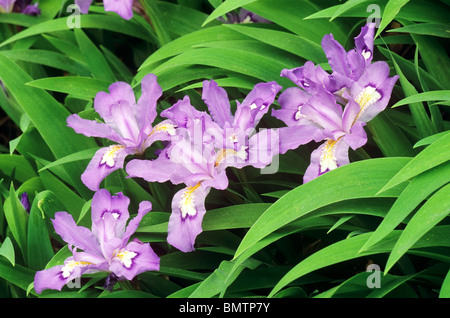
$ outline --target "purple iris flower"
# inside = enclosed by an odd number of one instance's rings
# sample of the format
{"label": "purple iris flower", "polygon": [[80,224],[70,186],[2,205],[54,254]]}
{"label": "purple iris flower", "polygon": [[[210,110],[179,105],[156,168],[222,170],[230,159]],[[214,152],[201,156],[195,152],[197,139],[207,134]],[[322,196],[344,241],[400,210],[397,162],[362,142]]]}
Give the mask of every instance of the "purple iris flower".
{"label": "purple iris flower", "polygon": [[[131,19],[133,16],[133,9],[132,11],[133,4],[133,0],[103,0],[104,8],[105,11],[116,12],[118,15],[127,20]],[[84,14],[88,13],[90,5],[91,5],[93,0],[75,0],[75,4],[76,4],[80,7],[80,11]]]}
{"label": "purple iris flower", "polygon": [[349,163],[348,152],[349,147],[355,150],[366,143],[367,137],[363,128],[365,124],[386,108],[398,76],[389,77],[389,65],[383,61],[372,62],[374,25],[370,24],[363,27],[360,34],[355,38],[355,49],[346,52],[342,46],[330,35],[323,36],[322,45],[333,72],[329,74],[319,66],[315,66],[311,61],[306,62],[304,66],[293,69],[286,69],[281,72],[281,76],[287,77],[300,87],[287,88],[278,99],[281,109],[273,110],[272,115],[287,124],[290,134],[281,141],[283,148],[293,149],[312,140],[318,142],[326,140],[311,156],[311,163],[304,175],[304,183],[328,171]]}
{"label": "purple iris flower", "polygon": [[255,133],[255,128],[274,100],[281,87],[274,82],[257,84],[241,103],[237,102],[237,109],[233,117],[231,112],[229,99],[225,90],[219,87],[214,80],[203,82],[203,99],[208,107],[209,113],[198,111],[191,104],[187,96],[160,114],[177,125],[177,138],[172,139],[172,144],[162,151],[157,159],[150,161],[137,159],[130,161],[126,168],[129,177],[140,177],[150,182],[161,182],[170,181],[175,184],[183,183],[187,186],[174,195],[172,202],[172,213],[169,221],[167,241],[173,246],[184,252],[193,251],[196,237],[202,232],[201,222],[205,213],[205,199],[211,188],[223,190],[229,186],[225,169],[231,166],[239,168],[249,165],[261,168],[271,163],[272,157],[279,152],[278,131],[269,129]]}
{"label": "purple iris flower", "polygon": [[147,74],[141,82],[142,93],[137,103],[133,90],[129,84],[122,82],[116,82],[109,86],[109,93],[99,91],[94,100],[94,109],[103,119],[105,123],[83,119],[75,113],[67,118],[68,126],[72,128],[77,132],[89,137],[99,137],[111,140],[115,143],[110,146],[101,148],[97,151],[81,177],[84,184],[90,189],[94,191],[98,190],[101,182],[105,177],[114,171],[123,167],[126,156],[132,154],[143,154],[146,148],[150,146],[155,140],[169,140],[175,133],[175,126],[167,120],[152,127],[152,124],[157,115],[156,110],[157,101],[162,94],[162,90],[158,83],[155,75]]}
{"label": "purple iris flower", "polygon": [[137,275],[146,271],[159,271],[159,258],[152,249],[149,243],[143,243],[136,239],[129,242],[130,238],[136,230],[144,215],[151,210],[151,203],[147,201],[140,202],[137,216],[127,223],[130,216],[128,209],[131,200],[121,193],[112,196],[107,190],[103,189],[96,192],[92,200],[91,210],[92,216],[92,226],[91,230],[76,224],[72,216],[66,212],[57,212],[52,220],[55,231],[67,243],[73,255],[66,259],[63,264],[37,272],[35,276],[34,288],[38,294],[45,289],[61,290],[64,285],[86,273],[91,273],[103,271],[111,273],[119,279],[131,280]]}
{"label": "purple iris flower", "polygon": [[31,4],[31,0],[0,0],[0,13],[5,12],[3,13],[16,12],[23,13],[23,14],[35,16],[40,15],[41,12],[39,8],[37,3],[33,4]]}

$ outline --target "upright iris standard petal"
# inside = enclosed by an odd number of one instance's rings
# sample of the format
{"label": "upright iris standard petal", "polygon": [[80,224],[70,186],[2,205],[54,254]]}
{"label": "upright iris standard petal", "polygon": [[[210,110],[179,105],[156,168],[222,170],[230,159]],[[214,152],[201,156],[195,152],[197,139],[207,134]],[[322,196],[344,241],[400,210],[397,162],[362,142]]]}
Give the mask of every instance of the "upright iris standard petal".
{"label": "upright iris standard petal", "polygon": [[59,290],[71,280],[87,272],[91,273],[101,271],[111,273],[119,279],[132,279],[137,275],[145,271],[154,270],[159,270],[159,258],[148,243],[143,243],[137,240],[129,241],[131,237],[137,229],[144,215],[151,210],[151,203],[147,201],[140,202],[137,216],[126,224],[129,218],[128,208],[130,200],[121,193],[112,196],[107,190],[102,189],[95,194],[91,202],[92,230],[77,225],[70,214],[66,212],[57,212],[53,221],[56,232],[68,243],[73,255],[65,260],[64,265],[60,265],[37,272],[35,277],[34,286],[37,293],[41,293],[45,289],[54,289]]}
{"label": "upright iris standard petal", "polygon": [[93,0],[75,0],[75,4],[79,6],[80,10],[81,13],[86,14],[88,13],[90,5],[91,5]]}

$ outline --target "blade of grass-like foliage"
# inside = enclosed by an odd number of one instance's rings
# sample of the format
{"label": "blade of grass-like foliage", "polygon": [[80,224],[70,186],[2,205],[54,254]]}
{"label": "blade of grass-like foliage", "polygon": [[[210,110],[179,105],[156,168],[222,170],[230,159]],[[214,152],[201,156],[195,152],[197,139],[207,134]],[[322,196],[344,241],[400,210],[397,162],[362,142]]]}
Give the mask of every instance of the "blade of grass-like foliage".
{"label": "blade of grass-like foliage", "polygon": [[[18,264],[12,265],[6,260],[0,257],[0,278],[4,279],[4,280],[13,284],[24,290],[27,290],[27,287],[34,281],[35,271],[29,269],[25,267]],[[33,291],[32,294],[36,294]]]}
{"label": "blade of grass-like foliage", "polygon": [[5,200],[4,205],[4,215],[13,236],[18,245],[26,264],[27,260],[27,232],[28,214],[27,212],[19,200],[12,183],[10,189],[10,193],[9,197]]}
{"label": "blade of grass-like foliage", "polygon": [[448,71],[450,68],[450,60],[448,56],[447,52],[438,41],[435,37],[416,34],[411,34],[411,36],[415,42],[419,49],[420,55],[424,64],[429,72],[444,88],[448,88],[448,84],[450,81],[450,75]]}
{"label": "blade of grass-like foliage", "polygon": [[[136,23],[131,20],[129,21],[118,16],[94,14],[81,15],[81,24],[83,28],[103,29],[124,34],[152,42],[152,38],[145,29],[141,27]],[[67,18],[59,18],[42,22],[29,27],[9,38],[1,44],[0,42],[0,48],[8,44],[28,37],[45,33],[51,33],[59,31],[68,31],[67,22]]]}
{"label": "blade of grass-like foliage", "polygon": [[413,157],[415,153],[411,143],[400,128],[384,113],[380,113],[373,119],[369,122],[367,126],[373,137],[375,142],[386,157],[404,156],[408,156]]}
{"label": "blade of grass-like foliage", "polygon": [[330,19],[330,21],[334,20],[337,17],[341,15],[345,12],[358,5],[367,1],[368,0],[348,0],[337,8],[337,9],[333,14]]}
{"label": "blade of grass-like foliage", "polygon": [[[433,134],[437,132],[435,132],[430,119],[422,103],[412,103],[408,105],[419,133],[421,137],[425,137]],[[406,97],[413,96],[419,93],[417,91],[415,88],[408,80],[404,75],[401,70],[394,58],[392,56],[392,61],[394,65],[396,72],[399,76],[399,80]]]}
{"label": "blade of grass-like foliage", "polygon": [[400,258],[404,254],[425,234],[438,224],[442,220],[450,214],[450,184],[447,184],[435,193],[418,211],[411,219],[408,223],[406,227],[402,232],[397,242],[391,252],[387,261],[385,272],[386,274]]}
{"label": "blade of grass-like foliage", "polygon": [[13,60],[19,60],[34,63],[40,64],[48,66],[69,72],[77,75],[84,76],[88,76],[90,73],[86,66],[78,62],[73,60],[62,54],[55,52],[45,50],[33,49],[28,49],[26,50],[20,50],[2,51],[2,55],[3,54]]}
{"label": "blade of grass-like foliage", "polygon": [[410,160],[409,158],[381,158],[356,162],[339,168],[323,175],[291,191],[276,202],[259,218],[245,236],[235,254],[235,258],[264,237],[298,218],[319,208],[335,202],[351,199],[367,197],[373,197],[400,168]]}
{"label": "blade of grass-like foliage", "polygon": [[115,77],[105,57],[97,47],[81,29],[75,28],[74,32],[77,43],[89,67],[89,69],[94,77],[111,83],[115,81]]}
{"label": "blade of grass-like foliage", "polygon": [[406,26],[394,29],[395,30],[388,30],[388,32],[396,32],[409,33],[427,35],[440,37],[449,38],[450,36],[450,30],[449,26],[444,24],[430,23],[420,23],[418,24],[413,24]]}
{"label": "blade of grass-like foliage", "polygon": [[60,165],[71,162],[82,160],[92,159],[92,158],[95,153],[99,148],[91,148],[93,149],[88,149],[77,152],[56,160],[47,165],[40,169],[39,168],[39,172]]}
{"label": "blade of grass-like foliage", "polygon": [[11,264],[11,265],[15,266],[15,256],[14,247],[10,238],[8,237],[6,237],[2,243],[0,247],[0,256],[2,256],[8,260]]}
{"label": "blade of grass-like foliage", "polygon": [[40,270],[44,268],[48,261],[52,258],[54,254],[46,224],[46,217],[43,207],[48,204],[49,201],[53,203],[58,201],[54,194],[49,191],[45,191],[36,195],[31,206],[28,222],[27,242],[28,260],[28,268],[36,270]]}
{"label": "blade of grass-like foliage", "polygon": [[285,67],[293,67],[296,65],[288,65],[271,57],[239,49],[223,48],[219,49],[215,48],[204,48],[202,49],[196,49],[188,51],[177,56],[157,67],[154,71],[158,76],[167,69],[182,65],[197,65],[197,64],[216,67],[225,69],[246,75],[251,76],[263,81],[268,81],[277,80],[281,86],[286,86],[290,85],[289,81],[279,77],[280,70]]}
{"label": "blade of grass-like foliage", "polygon": [[375,35],[375,38],[379,36],[384,29],[395,19],[398,13],[404,5],[408,3],[410,1],[408,0],[389,0],[384,9],[380,24]]}
{"label": "blade of grass-like foliage", "polygon": [[450,101],[450,90],[440,90],[436,91],[431,91],[419,93],[415,95],[409,96],[401,100],[393,105],[392,108],[413,103],[429,101]]}
{"label": "blade of grass-like foliage", "polygon": [[315,63],[322,63],[326,62],[326,58],[323,52],[323,50],[319,43],[314,42],[306,38],[277,30],[266,29],[244,25],[224,25],[227,27],[253,38],[301,57],[307,60],[311,60]]}
{"label": "blade of grass-like foliage", "polygon": [[[371,233],[366,233],[342,240],[328,246],[318,251],[299,263],[286,274],[270,292],[269,297],[273,297],[275,294],[292,281],[312,272],[319,269],[332,265],[363,256],[390,252],[402,231],[397,230],[391,233],[386,241],[370,251],[358,254],[358,252]],[[426,235],[419,239],[415,243],[414,248],[421,248],[435,246],[449,246],[450,240],[445,232],[449,230],[449,226],[441,226],[433,229]]]}
{"label": "blade of grass-like foliage", "polygon": [[437,140],[445,135],[450,134],[450,131],[443,131],[445,132],[438,133],[431,136],[426,137],[420,140],[416,143],[415,143],[413,147],[416,148],[423,146],[426,146],[431,144]]}
{"label": "blade of grass-like foliage", "polygon": [[35,172],[28,161],[24,157],[15,154],[11,155],[5,154],[0,154],[0,170],[9,176],[11,176],[14,174],[15,179],[20,182],[24,182],[29,179],[36,176]]}
{"label": "blade of grass-like foliage", "polygon": [[450,160],[450,134],[446,134],[440,138],[423,150],[409,162],[388,182],[384,186],[379,192],[380,193],[414,177],[430,169]]}
{"label": "blade of grass-like foliage", "polygon": [[[66,125],[66,119],[70,114],[67,110],[46,92],[40,89],[24,85],[32,80],[29,75],[22,70],[19,66],[0,53],[0,67],[2,71],[1,79],[11,94],[26,113],[57,159],[70,154],[88,148],[92,148],[96,145],[94,140],[90,140],[76,133]],[[72,184],[82,195],[88,195],[89,190],[81,183],[80,176],[85,167],[82,167],[79,163],[73,162],[66,167],[67,174],[70,176]],[[70,139],[70,143],[66,142]]]}
{"label": "blade of grass-like foliage", "polygon": [[249,39],[249,38],[239,33],[233,31],[223,26],[215,26],[213,27],[205,28],[178,38],[157,50],[146,59],[142,64],[139,69],[140,70],[162,60],[175,56],[188,50],[195,45],[199,45],[203,43],[219,41],[237,40],[244,39]]}
{"label": "blade of grass-like foliage", "polygon": [[450,164],[443,164],[435,168],[428,170],[414,178],[407,186],[397,199],[388,213],[373,234],[364,245],[360,251],[364,251],[380,241],[392,231],[424,200],[431,194],[445,184],[450,181]]}
{"label": "blade of grass-like foliage", "polygon": [[99,91],[107,91],[109,86],[111,83],[103,80],[89,77],[71,76],[63,76],[61,77],[51,77],[39,79],[27,82],[26,85],[37,88],[69,94],[85,99],[90,100],[94,98]]}
{"label": "blade of grass-like foliage", "polygon": [[165,20],[161,19],[162,17],[161,13],[157,5],[156,1],[152,0],[144,0],[142,2],[144,9],[150,20],[153,28],[157,37],[159,46],[163,46],[171,41],[171,37],[165,26]]}
{"label": "blade of grass-like foliage", "polygon": [[222,16],[231,11],[241,7],[249,3],[256,1],[257,0],[226,0],[213,11],[207,18],[204,22],[202,26],[204,26],[210,22]]}
{"label": "blade of grass-like foliage", "polygon": [[439,294],[439,298],[450,298],[450,269],[446,276],[443,283],[442,284],[441,289]]}
{"label": "blade of grass-like foliage", "polygon": [[302,18],[317,12],[317,5],[311,1],[303,0],[291,0],[263,1],[259,0],[246,5],[245,8],[277,24],[298,35],[313,41],[313,42],[320,43],[324,35],[328,33],[332,33],[334,37],[338,42],[343,43],[346,41],[348,35],[346,26],[335,21],[331,22],[327,21],[315,21],[313,20],[307,21]]}

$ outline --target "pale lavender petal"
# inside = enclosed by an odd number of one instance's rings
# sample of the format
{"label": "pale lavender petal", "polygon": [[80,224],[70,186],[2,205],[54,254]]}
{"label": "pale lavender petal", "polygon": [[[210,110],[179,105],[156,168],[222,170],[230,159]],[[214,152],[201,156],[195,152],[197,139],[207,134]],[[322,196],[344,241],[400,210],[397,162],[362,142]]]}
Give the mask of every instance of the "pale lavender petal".
{"label": "pale lavender petal", "polygon": [[142,201],[141,203],[140,201],[138,212],[136,216],[129,222],[124,233],[122,237],[123,242],[128,242],[129,238],[134,234],[138,227],[142,219],[147,213],[151,211],[152,207],[152,206],[151,202],[147,201]]}
{"label": "pale lavender petal", "polygon": [[210,189],[203,189],[200,185],[193,187],[189,187],[182,189],[175,194],[172,201],[172,212],[169,220],[168,229],[168,235],[167,240],[169,244],[184,252],[188,252],[193,251],[196,238],[202,231],[202,226],[201,226],[204,215],[206,213],[205,204],[205,199]]}
{"label": "pale lavender petal", "polygon": [[111,112],[111,107],[116,104],[124,103],[125,102],[129,105],[135,105],[136,101],[133,89],[128,83],[122,82],[116,82],[111,84],[108,89],[110,93],[102,92],[98,92],[94,100],[94,108],[97,113],[104,119],[106,123],[110,123],[113,120]]}
{"label": "pale lavender petal", "polygon": [[279,129],[263,129],[254,135],[249,139],[248,156],[248,164],[256,168],[264,168],[272,162],[274,156],[280,154],[280,142]]}
{"label": "pale lavender petal", "polygon": [[349,76],[350,75],[348,71],[347,64],[347,53],[343,47],[339,42],[335,40],[332,34],[328,34],[323,37],[321,44],[329,63],[333,71],[339,73],[343,75]]}
{"label": "pale lavender petal", "polygon": [[88,137],[96,137],[105,138],[119,143],[121,141],[121,137],[109,125],[102,123],[97,122],[94,120],[89,120],[81,118],[78,114],[73,114],[67,117],[67,126],[75,130],[76,133],[82,134]]}
{"label": "pale lavender petal", "polygon": [[186,128],[187,123],[189,118],[202,118],[208,116],[206,112],[202,112],[197,110],[191,105],[189,97],[185,96],[182,100],[177,101],[173,106],[161,112],[161,116],[169,119],[177,125],[177,127],[182,127]]}
{"label": "pale lavender petal", "polygon": [[73,218],[69,213],[65,212],[56,212],[53,220],[52,221],[55,230],[58,235],[60,235],[62,239],[70,245],[91,253],[96,254],[100,254],[100,247],[94,234],[87,228],[77,225]]}
{"label": "pale lavender petal", "polygon": [[87,14],[89,10],[89,8],[92,2],[92,0],[75,0],[75,4],[79,6],[80,8],[80,12],[84,14]]}
{"label": "pale lavender petal", "polygon": [[143,272],[150,271],[158,271],[159,269],[160,260],[156,253],[154,252],[149,243],[143,243],[137,240],[135,240],[122,249],[117,251],[109,268],[109,270],[119,277],[123,277],[129,280],[131,280],[137,275]]}
{"label": "pale lavender petal", "polygon": [[106,214],[111,214],[115,222],[115,236],[120,237],[123,233],[125,229],[125,226],[129,218],[129,214],[128,209],[130,203],[130,199],[128,197],[124,196],[122,192],[120,192],[115,195],[111,195],[109,191],[105,189],[99,189],[94,195],[92,199],[91,208],[92,230],[93,234],[97,234],[97,222],[104,218]]}
{"label": "pale lavender petal", "polygon": [[218,84],[213,80],[208,81],[203,81],[203,87],[202,98],[208,107],[208,109],[213,119],[218,125],[222,126],[226,123],[232,123],[233,120],[230,108],[230,105],[227,93],[223,88],[218,86]]}
{"label": "pale lavender petal", "polygon": [[253,119],[247,126],[240,127],[245,130],[254,128],[259,122],[263,115],[268,111],[269,107],[274,101],[276,96],[282,87],[274,81],[266,83],[257,83],[254,87],[245,98],[239,106],[240,107],[250,107],[252,111],[252,115]]}
{"label": "pale lavender petal", "polygon": [[349,76],[348,77],[353,80],[358,80],[362,74],[366,66],[366,61],[362,55],[354,49],[350,50],[347,54],[347,59]]}
{"label": "pale lavender petal", "polygon": [[133,4],[133,0],[104,0],[104,7],[105,11],[109,11],[116,12],[118,15],[127,20],[131,19],[133,16],[133,12],[132,8]]}
{"label": "pale lavender petal", "polygon": [[308,103],[312,95],[296,87],[290,87],[281,93],[278,99],[279,104],[281,105],[281,109],[272,109],[272,116],[281,120],[287,125],[290,126],[298,125],[300,120],[302,119],[300,109],[303,105]]}
{"label": "pale lavender petal", "polygon": [[298,126],[284,127],[278,128],[279,138],[279,153],[282,154],[286,153],[289,150],[297,149],[300,146],[306,144],[315,139],[315,135],[318,129],[312,126],[306,125]]}
{"label": "pale lavender petal", "polygon": [[143,137],[139,128],[132,105],[124,101],[119,103],[111,105],[110,111],[111,117],[111,121],[109,124],[113,126],[120,134],[122,137],[122,143],[128,146],[136,147],[140,147],[142,142],[141,138]]}
{"label": "pale lavender petal", "polygon": [[141,80],[141,96],[139,99],[135,108],[137,120],[140,128],[143,129],[147,127],[151,126],[157,115],[156,108],[157,104],[157,100],[161,97],[162,93],[162,89],[157,82],[157,77],[153,74],[148,74]]}
{"label": "pale lavender petal", "polygon": [[355,150],[361,147],[367,143],[367,135],[364,129],[365,123],[360,121],[357,121],[352,127],[349,133],[343,136],[344,141],[354,150]]}
{"label": "pale lavender petal", "polygon": [[136,177],[141,178],[149,182],[157,182],[162,183],[170,180],[174,184],[182,183],[184,179],[183,178],[184,175],[189,175],[190,173],[185,168],[178,164],[173,162],[167,157],[165,153],[161,153],[159,157],[153,160],[148,160],[134,159],[129,162],[126,166],[126,171],[129,177]]}
{"label": "pale lavender petal", "polygon": [[99,190],[99,186],[102,180],[107,177],[110,173],[123,167],[125,159],[128,154],[126,150],[123,146],[115,145],[109,147],[101,148],[96,152],[94,156],[91,160],[86,169],[81,176],[81,180],[90,190],[95,191]]}

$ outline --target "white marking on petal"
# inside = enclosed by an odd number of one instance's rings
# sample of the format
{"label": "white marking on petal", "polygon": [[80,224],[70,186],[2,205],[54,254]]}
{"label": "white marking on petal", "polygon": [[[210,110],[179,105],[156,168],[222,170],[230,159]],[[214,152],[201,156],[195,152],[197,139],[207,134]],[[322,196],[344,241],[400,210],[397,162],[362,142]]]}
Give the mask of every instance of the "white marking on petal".
{"label": "white marking on petal", "polygon": [[361,53],[365,60],[367,60],[372,56],[372,52],[368,50],[363,49],[365,50],[361,51],[363,52]]}
{"label": "white marking on petal", "polygon": [[112,258],[115,260],[120,262],[125,266],[123,267],[129,268],[131,267],[133,258],[137,256],[137,253],[123,249],[122,249]]}
{"label": "white marking on petal", "polygon": [[190,186],[185,189],[184,190],[181,195],[181,199],[179,203],[179,207],[181,211],[182,217],[184,220],[188,215],[190,216],[194,216],[198,213],[197,212],[195,205],[195,191],[200,187],[200,183],[199,183],[194,186]]}
{"label": "white marking on petal", "polygon": [[305,115],[301,114],[301,109],[303,105],[299,105],[298,108],[297,112],[295,114],[295,120],[298,120],[296,121],[300,120],[300,119],[305,117]]}
{"label": "white marking on petal", "polygon": [[250,106],[250,107],[252,110],[258,107],[257,106],[255,103],[254,104],[253,102]]}
{"label": "white marking on petal", "polygon": [[340,140],[340,138],[337,140],[328,139],[325,143],[321,153],[320,160],[320,173],[322,173],[328,170],[333,170],[337,168],[337,160],[335,155],[335,151],[336,147]]}
{"label": "white marking on petal", "polygon": [[76,261],[72,260],[65,263],[61,270],[61,274],[63,278],[68,278],[73,272],[76,267],[84,267],[88,265],[92,265],[92,263],[81,261]]}
{"label": "white marking on petal", "polygon": [[102,158],[100,163],[101,165],[105,164],[109,167],[111,168],[115,166],[117,153],[125,148],[125,146],[119,145],[111,145],[113,146],[109,146],[107,151],[104,154]]}
{"label": "white marking on petal", "polygon": [[381,99],[381,94],[377,91],[375,87],[371,86],[367,86],[359,93],[355,100],[360,106],[360,111],[357,116],[355,120],[359,118],[367,108],[375,103]]}

